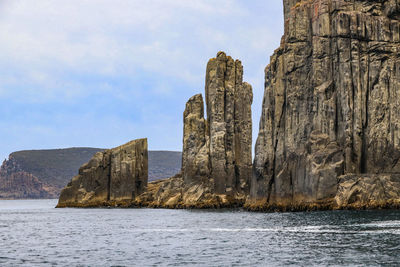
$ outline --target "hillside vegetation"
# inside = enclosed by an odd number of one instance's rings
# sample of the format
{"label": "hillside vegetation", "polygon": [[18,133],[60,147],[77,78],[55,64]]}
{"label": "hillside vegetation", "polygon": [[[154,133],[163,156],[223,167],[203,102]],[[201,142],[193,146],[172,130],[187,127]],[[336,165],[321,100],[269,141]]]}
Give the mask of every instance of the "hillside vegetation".
{"label": "hillside vegetation", "polygon": [[10,154],[10,158],[14,158],[22,170],[35,176],[45,183],[61,188],[65,186],[71,178],[77,174],[80,166],[84,163],[88,162],[93,155],[97,152],[104,150],[105,149],[93,148],[69,148],[65,149],[41,150],[32,150],[20,151]]}

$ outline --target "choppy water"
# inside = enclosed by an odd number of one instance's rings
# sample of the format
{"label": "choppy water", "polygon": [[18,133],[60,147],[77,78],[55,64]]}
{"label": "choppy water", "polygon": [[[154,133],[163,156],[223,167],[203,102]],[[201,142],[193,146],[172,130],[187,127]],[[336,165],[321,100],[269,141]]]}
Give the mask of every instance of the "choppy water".
{"label": "choppy water", "polygon": [[400,211],[342,211],[299,213],[252,213],[241,211],[199,211],[136,209],[54,209],[56,200],[34,200],[30,201],[0,201],[0,266],[14,266],[18,265],[35,266],[49,265],[72,266],[176,266],[196,265],[203,266],[274,266],[297,265],[319,266],[324,265],[395,266],[400,265]]}

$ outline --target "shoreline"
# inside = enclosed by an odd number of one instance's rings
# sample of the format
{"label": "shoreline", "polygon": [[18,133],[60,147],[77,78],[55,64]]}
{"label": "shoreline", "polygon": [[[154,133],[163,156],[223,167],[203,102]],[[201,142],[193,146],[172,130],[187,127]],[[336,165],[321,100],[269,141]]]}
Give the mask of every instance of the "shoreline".
{"label": "shoreline", "polygon": [[347,210],[351,211],[396,210],[400,210],[400,203],[386,203],[362,205],[351,205],[339,207],[332,205],[303,205],[283,206],[279,205],[259,206],[252,206],[244,204],[232,205],[209,206],[201,205],[173,205],[175,206],[167,205],[151,205],[136,203],[117,203],[119,204],[111,203],[104,203],[101,205],[92,205],[76,204],[77,203],[69,205],[58,205],[54,208],[60,209],[67,208],[96,209],[140,209],[144,208],[151,209],[155,209],[188,210],[211,211],[218,211],[226,209],[233,210],[241,210],[249,212],[262,213],[275,213],[298,212],[307,212],[330,211],[343,211]]}

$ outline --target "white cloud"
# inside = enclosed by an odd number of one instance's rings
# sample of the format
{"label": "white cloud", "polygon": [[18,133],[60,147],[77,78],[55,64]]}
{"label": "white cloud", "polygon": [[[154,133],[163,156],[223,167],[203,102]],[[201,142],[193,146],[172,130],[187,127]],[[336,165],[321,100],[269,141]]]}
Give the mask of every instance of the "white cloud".
{"label": "white cloud", "polygon": [[[182,99],[181,107],[184,107],[184,98],[196,93],[203,93],[204,83],[204,74],[207,60],[221,50],[226,50],[231,56],[241,59],[244,65],[245,79],[252,83],[257,97],[254,102],[253,109],[257,117],[254,122],[257,126],[263,87],[263,70],[272,52],[279,44],[280,35],[282,30],[281,17],[276,11],[281,9],[280,1],[201,0],[20,0],[1,0],[0,5],[0,78],[0,101],[7,101],[11,110],[13,104],[38,104],[71,103],[94,96],[126,102],[131,101],[134,108],[141,109],[147,99],[160,99],[160,97]],[[166,126],[162,120],[171,120],[173,114],[181,114],[180,107],[176,107],[176,103],[147,103],[147,106],[161,109],[168,114],[163,118],[150,113],[146,115],[152,123]],[[175,122],[169,123],[179,127],[173,131],[180,131],[181,117],[177,117]],[[49,122],[48,128],[56,127],[54,122]],[[180,136],[173,137],[180,142]],[[266,8],[259,10],[253,6]],[[151,112],[151,108],[142,111]],[[137,127],[148,128],[142,125]]]}
{"label": "white cloud", "polygon": [[[238,51],[238,57],[243,52],[242,47],[250,47],[254,50],[262,50],[268,35],[265,25],[260,25],[255,29],[245,29],[246,23],[240,22],[250,19],[252,15],[247,12],[235,1],[223,1],[151,0],[141,1],[115,0],[38,0],[34,1],[24,0],[7,0],[3,6],[3,11],[0,17],[0,47],[1,51],[0,60],[8,63],[15,68],[21,68],[21,73],[33,68],[52,73],[54,68],[106,75],[131,74],[137,69],[155,72],[176,77],[193,83],[199,81],[198,62],[204,61],[205,51],[208,58],[218,51],[208,52],[216,47]],[[239,24],[245,24],[240,29]]]}

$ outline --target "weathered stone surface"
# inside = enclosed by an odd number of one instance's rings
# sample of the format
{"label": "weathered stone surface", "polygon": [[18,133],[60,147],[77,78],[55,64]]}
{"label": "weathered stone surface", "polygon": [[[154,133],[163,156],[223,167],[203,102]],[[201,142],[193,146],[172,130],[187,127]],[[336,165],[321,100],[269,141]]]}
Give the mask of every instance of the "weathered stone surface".
{"label": "weathered stone surface", "polygon": [[339,185],[337,194],[335,198],[335,203],[338,208],[352,208],[356,209],[363,208],[375,208],[400,207],[400,174],[369,174],[359,175],[351,174],[341,176],[339,180]]}
{"label": "weathered stone surface", "polygon": [[179,209],[194,209],[225,208],[242,207],[246,199],[246,194],[240,194],[231,195],[223,194],[215,194],[214,185],[210,181],[206,181],[199,183],[186,184],[180,174],[176,176],[168,179],[153,182],[148,184],[148,191],[143,194],[134,201],[131,206],[136,207],[164,208]]}
{"label": "weathered stone surface", "polygon": [[210,173],[209,148],[209,139],[207,123],[204,117],[204,102],[201,94],[198,94],[189,99],[186,106],[183,117],[184,117],[183,142],[182,167],[183,179],[188,184],[200,181],[204,177],[209,177]]}
{"label": "weathered stone surface", "polygon": [[219,52],[216,58],[211,59],[207,67],[205,92],[206,90],[207,121],[204,117],[204,106],[202,94],[195,95],[187,102],[184,115],[182,170],[180,175],[161,181],[149,184],[149,190],[138,198],[133,205],[142,206],[172,208],[210,208],[242,206],[249,191],[249,183],[252,172],[252,123],[251,119],[252,89],[250,85],[242,82],[243,70],[241,62]]}
{"label": "weathered stone surface", "polygon": [[79,170],[79,175],[73,178],[71,182],[62,191],[59,200],[58,207],[84,207],[112,205],[124,205],[133,201],[134,199],[145,191],[147,185],[148,173],[148,160],[147,139],[138,139],[116,148],[96,153],[90,161],[82,166]]}
{"label": "weathered stone surface", "polygon": [[[382,178],[377,179],[365,178],[384,173],[390,175],[400,173],[400,36],[399,5],[398,1],[301,0],[284,0],[285,32],[280,46],[275,52],[265,71],[265,90],[259,134],[255,150],[254,173],[251,185],[251,200],[246,204],[253,209],[257,206],[296,207],[316,206],[325,207],[336,207],[335,197],[341,175],[349,175],[360,181],[367,179],[369,184],[390,181]],[[367,195],[372,187],[364,186],[360,188],[362,197]],[[342,192],[338,199],[346,198],[349,192]],[[381,194],[374,201],[379,202]],[[399,186],[392,190],[400,190]]]}
{"label": "weathered stone surface", "polygon": [[184,115],[184,127],[183,162],[182,171],[185,183],[189,184],[204,178],[212,182],[215,193],[222,194],[247,193],[249,189],[249,183],[251,175],[252,161],[252,131],[251,108],[253,97],[251,85],[243,82],[243,66],[239,60],[235,61],[224,53],[219,51],[216,58],[211,59],[207,64],[205,92],[206,94],[207,120],[204,119],[203,102],[201,95],[196,95],[188,101]]}

